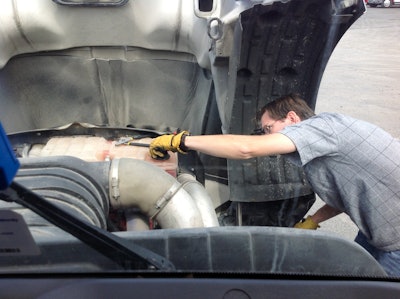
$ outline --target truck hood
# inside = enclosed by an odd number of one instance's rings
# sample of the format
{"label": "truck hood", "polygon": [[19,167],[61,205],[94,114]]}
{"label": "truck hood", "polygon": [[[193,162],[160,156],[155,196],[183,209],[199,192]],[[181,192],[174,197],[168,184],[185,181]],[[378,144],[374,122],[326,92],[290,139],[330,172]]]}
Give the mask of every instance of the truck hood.
{"label": "truck hood", "polygon": [[[296,92],[302,95],[311,107],[315,107],[320,80],[331,53],[344,33],[366,10],[363,0],[221,1],[143,0],[127,1],[124,5],[113,7],[89,7],[60,5],[50,0],[3,1],[0,17],[0,95],[2,102],[0,117],[7,133],[55,127],[76,122],[88,123],[103,126],[130,127],[151,129],[161,132],[173,132],[179,128],[188,130],[193,134],[217,134],[222,133],[251,134],[257,126],[253,120],[258,109],[266,103],[285,93]],[[253,202],[284,199],[307,195],[312,193],[300,171],[279,158],[254,159],[246,162],[221,160],[199,155],[202,167],[205,171],[205,179],[227,185],[232,201]],[[278,180],[272,179],[265,171],[265,164],[277,172]],[[188,162],[187,168],[196,168],[200,163]]]}

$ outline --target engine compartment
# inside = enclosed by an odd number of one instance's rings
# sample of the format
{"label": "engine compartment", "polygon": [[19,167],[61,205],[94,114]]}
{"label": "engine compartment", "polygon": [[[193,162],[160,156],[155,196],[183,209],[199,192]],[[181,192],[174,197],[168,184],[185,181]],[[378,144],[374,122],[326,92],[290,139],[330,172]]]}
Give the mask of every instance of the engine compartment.
{"label": "engine compartment", "polygon": [[[60,128],[12,134],[9,137],[21,165],[15,180],[57,205],[92,224],[110,231],[145,230],[156,228],[182,228],[212,226],[218,226],[215,208],[203,186],[189,173],[178,173],[178,158],[176,153],[169,153],[167,160],[156,160],[151,158],[148,152],[149,142],[159,134],[147,130],[102,128],[86,124],[74,123]],[[23,215],[28,219],[28,225],[35,226],[50,225],[26,210]],[[2,202],[2,207],[10,204]],[[13,207],[21,211],[22,207]]]}

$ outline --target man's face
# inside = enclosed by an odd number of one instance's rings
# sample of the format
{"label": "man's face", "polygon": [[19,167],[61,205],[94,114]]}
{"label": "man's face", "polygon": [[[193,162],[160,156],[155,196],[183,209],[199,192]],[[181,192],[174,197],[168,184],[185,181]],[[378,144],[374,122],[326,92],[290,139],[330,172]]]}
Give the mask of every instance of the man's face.
{"label": "man's face", "polygon": [[278,120],[271,118],[268,111],[266,111],[261,118],[261,128],[263,129],[264,133],[265,134],[269,134],[276,133],[280,131],[287,126],[290,125],[294,124],[300,121],[298,117],[293,111],[289,112],[286,118]]}

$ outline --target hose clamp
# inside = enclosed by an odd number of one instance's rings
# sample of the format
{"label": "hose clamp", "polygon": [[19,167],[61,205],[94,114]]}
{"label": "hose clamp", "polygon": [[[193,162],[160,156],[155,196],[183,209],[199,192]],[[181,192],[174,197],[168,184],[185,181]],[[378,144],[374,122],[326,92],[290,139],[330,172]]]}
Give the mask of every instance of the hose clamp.
{"label": "hose clamp", "polygon": [[113,159],[111,164],[110,175],[110,194],[113,201],[118,202],[119,198],[120,198],[119,179],[119,165],[120,159]]}
{"label": "hose clamp", "polygon": [[161,198],[157,200],[157,201],[152,209],[149,214],[150,216],[151,214],[150,219],[154,219],[162,210],[177,193],[182,187],[182,186],[179,182],[175,182],[164,194]]}

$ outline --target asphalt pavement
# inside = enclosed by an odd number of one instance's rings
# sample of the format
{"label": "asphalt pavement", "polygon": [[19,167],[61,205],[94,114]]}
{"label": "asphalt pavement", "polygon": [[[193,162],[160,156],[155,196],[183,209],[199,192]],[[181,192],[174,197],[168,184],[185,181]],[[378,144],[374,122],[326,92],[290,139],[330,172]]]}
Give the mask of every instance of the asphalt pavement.
{"label": "asphalt pavement", "polygon": [[[346,114],[376,124],[390,133],[396,138],[400,138],[400,90],[399,86],[400,74],[400,8],[368,8],[366,13],[355,22],[338,43],[329,61],[321,83],[317,100],[316,113],[327,111]],[[354,224],[347,215],[342,214],[320,224],[320,230],[332,234],[337,234],[345,238],[353,240],[358,230]],[[308,213],[313,214],[323,203],[319,198]]]}

